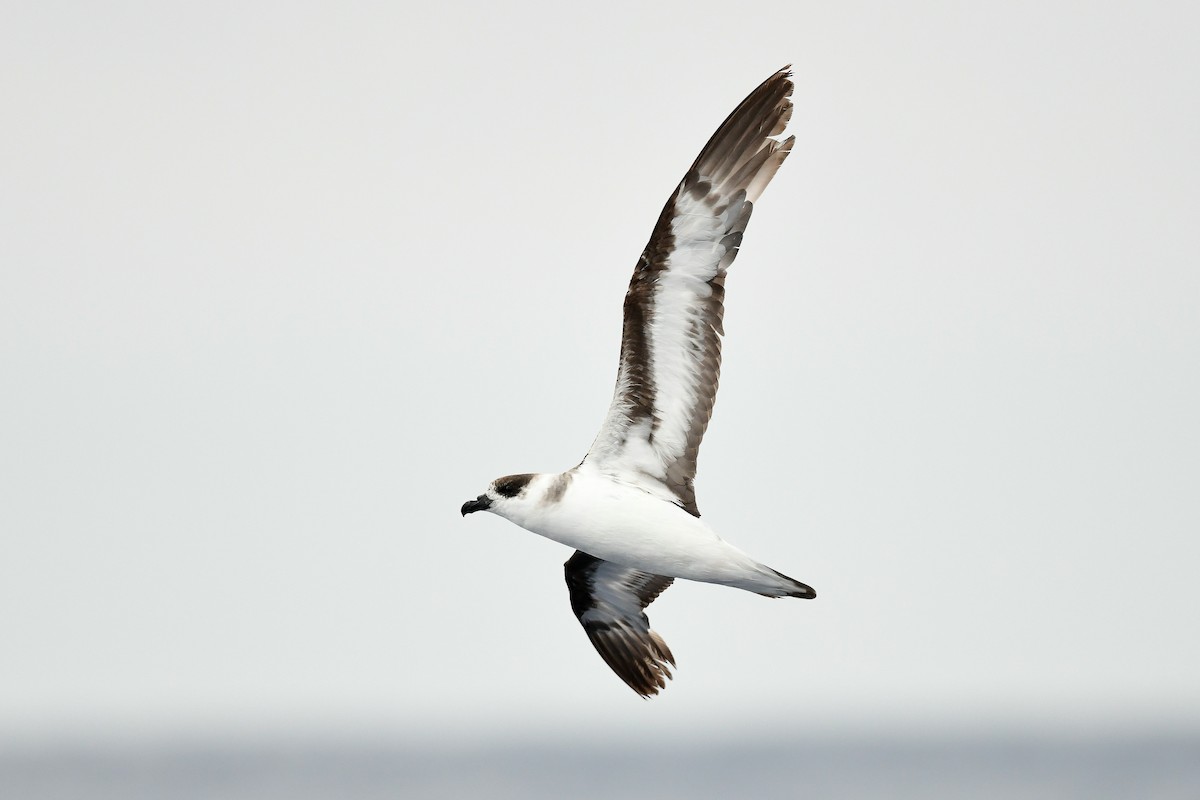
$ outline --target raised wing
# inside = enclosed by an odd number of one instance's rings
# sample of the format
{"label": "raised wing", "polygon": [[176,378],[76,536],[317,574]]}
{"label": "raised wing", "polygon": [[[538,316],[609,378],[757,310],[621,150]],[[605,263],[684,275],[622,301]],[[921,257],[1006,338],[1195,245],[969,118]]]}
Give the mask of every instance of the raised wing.
{"label": "raised wing", "polygon": [[658,634],[651,630],[644,609],[675,579],[640,571],[596,558],[578,550],[564,565],[571,606],[593,645],[612,670],[638,694],[646,698],[657,693],[671,676],[668,666],[674,667],[674,659],[668,647]]}
{"label": "raised wing", "polygon": [[779,140],[771,138],[783,132],[792,114],[790,74],[785,68],[768,79],[743,101],[714,134],[666,204],[635,270],[625,299],[623,338],[616,387],[607,417],[584,462],[608,473],[647,483],[695,516],[699,516],[693,486],[698,450],[713,409],[720,369],[724,282],[727,269],[735,257],[755,201],[789,153],[795,137]]}

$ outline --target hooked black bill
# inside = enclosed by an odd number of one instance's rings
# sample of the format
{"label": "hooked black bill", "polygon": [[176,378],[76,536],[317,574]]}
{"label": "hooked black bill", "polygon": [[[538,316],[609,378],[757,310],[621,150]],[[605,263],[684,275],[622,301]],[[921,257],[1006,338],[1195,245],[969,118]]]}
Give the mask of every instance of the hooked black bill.
{"label": "hooked black bill", "polygon": [[491,500],[485,495],[480,495],[474,500],[467,501],[461,508],[461,512],[464,517],[468,514],[489,509],[492,504]]}

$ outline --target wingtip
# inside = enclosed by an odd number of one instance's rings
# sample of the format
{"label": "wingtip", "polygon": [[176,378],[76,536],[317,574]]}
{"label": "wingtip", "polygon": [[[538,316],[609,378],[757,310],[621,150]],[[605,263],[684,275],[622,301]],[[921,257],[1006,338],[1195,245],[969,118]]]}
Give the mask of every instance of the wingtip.
{"label": "wingtip", "polygon": [[792,64],[789,63],[778,70],[769,78],[763,84],[783,83],[786,87],[782,97],[787,98],[792,96],[794,88],[794,73],[792,68]]}

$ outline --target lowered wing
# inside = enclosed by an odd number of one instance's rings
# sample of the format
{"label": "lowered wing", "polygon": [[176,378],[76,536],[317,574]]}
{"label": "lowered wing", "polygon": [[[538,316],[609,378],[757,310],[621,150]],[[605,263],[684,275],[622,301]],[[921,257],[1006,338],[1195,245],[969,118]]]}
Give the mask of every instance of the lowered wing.
{"label": "lowered wing", "polygon": [[669,648],[658,634],[651,630],[644,609],[675,579],[641,571],[596,558],[578,550],[564,565],[572,608],[593,645],[612,670],[636,692],[644,697],[652,696],[666,686],[674,660]]}

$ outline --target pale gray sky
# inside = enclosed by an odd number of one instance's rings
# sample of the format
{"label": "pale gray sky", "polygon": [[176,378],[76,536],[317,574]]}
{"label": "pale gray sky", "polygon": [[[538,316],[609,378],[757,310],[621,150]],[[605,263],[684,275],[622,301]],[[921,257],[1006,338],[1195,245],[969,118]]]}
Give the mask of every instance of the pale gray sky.
{"label": "pale gray sky", "polygon": [[[0,732],[13,737],[127,731],[381,728],[466,738],[578,728],[616,736],[768,726],[1184,724],[1200,720],[1197,564],[1200,559],[1200,224],[1198,11],[1189,3],[825,4],[442,4],[5,4],[0,17],[0,571]],[[566,469],[583,455],[606,409],[615,372],[623,288],[664,200],[715,126],[759,82],[787,61],[796,65],[796,149],[760,202],[728,284],[726,362],[716,414],[701,456],[697,495],[707,520],[729,540],[818,589],[816,602],[772,601],[721,587],[677,584],[650,614],[679,659],[677,678],[661,698],[643,704],[599,661],[570,612],[560,570],[569,551],[493,517],[459,518],[458,506],[500,473]]]}

